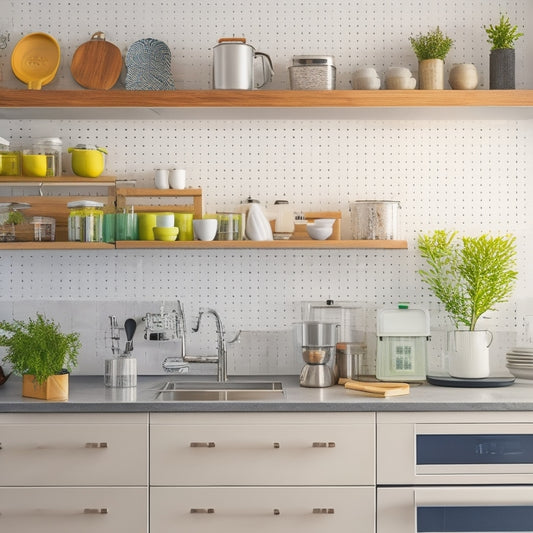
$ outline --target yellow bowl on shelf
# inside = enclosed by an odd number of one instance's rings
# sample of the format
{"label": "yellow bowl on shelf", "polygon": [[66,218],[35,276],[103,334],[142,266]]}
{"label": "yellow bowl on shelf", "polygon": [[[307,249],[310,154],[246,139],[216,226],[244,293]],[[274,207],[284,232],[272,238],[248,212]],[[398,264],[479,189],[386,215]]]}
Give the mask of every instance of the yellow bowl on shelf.
{"label": "yellow bowl on shelf", "polygon": [[155,240],[164,241],[175,241],[178,235],[179,231],[178,227],[159,227],[155,226],[157,227],[153,227],[153,231]]}

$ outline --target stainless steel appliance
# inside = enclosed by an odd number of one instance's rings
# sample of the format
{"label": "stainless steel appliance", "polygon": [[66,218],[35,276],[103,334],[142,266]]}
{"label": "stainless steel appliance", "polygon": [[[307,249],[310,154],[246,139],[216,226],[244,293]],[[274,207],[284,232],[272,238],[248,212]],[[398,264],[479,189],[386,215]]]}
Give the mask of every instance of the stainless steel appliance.
{"label": "stainless steel appliance", "polygon": [[336,376],[332,364],[336,348],[338,324],[310,321],[295,324],[296,342],[299,349],[306,364],[303,368],[300,375],[300,385],[304,387],[328,387],[336,383]]}
{"label": "stainless steel appliance", "polygon": [[[247,43],[245,38],[221,38],[213,48],[213,89],[233,89],[250,90],[263,87],[266,83],[270,81],[274,72],[271,59],[267,54],[256,51],[254,47]],[[262,79],[260,83],[255,83],[254,64],[255,57],[260,57],[262,61]]]}
{"label": "stainless steel appliance", "polygon": [[440,413],[378,413],[377,436],[377,533],[510,532],[533,532],[533,413],[527,412],[505,413],[505,417],[492,413],[466,412]]}

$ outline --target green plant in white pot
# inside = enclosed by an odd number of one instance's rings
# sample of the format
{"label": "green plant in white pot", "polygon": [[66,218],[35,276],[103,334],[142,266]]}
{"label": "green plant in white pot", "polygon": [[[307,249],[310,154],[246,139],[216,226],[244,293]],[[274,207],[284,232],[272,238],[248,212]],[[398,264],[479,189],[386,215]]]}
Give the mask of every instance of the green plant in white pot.
{"label": "green plant in white pot", "polygon": [[495,310],[496,304],[507,302],[514,289],[517,277],[515,237],[511,235],[495,236],[484,234],[478,237],[466,237],[456,240],[457,232],[449,232],[442,230],[437,230],[431,233],[420,235],[418,239],[418,247],[422,256],[428,264],[428,268],[419,271],[422,279],[443,304],[455,327],[453,334],[454,348],[450,351],[449,370],[452,376],[462,378],[481,378],[488,377],[490,372],[488,347],[492,339],[490,332],[476,329],[479,318],[488,311]]}
{"label": "green plant in white pot", "polygon": [[454,42],[451,38],[443,34],[438,25],[435,30],[431,30],[424,34],[409,38],[412,48],[419,62],[419,89],[435,89],[442,90],[444,87],[444,61]]}
{"label": "green plant in white pot", "polygon": [[0,346],[7,346],[7,354],[3,360],[11,365],[14,374],[23,376],[23,396],[43,399],[64,400],[68,398],[68,374],[77,363],[77,358],[81,345],[78,332],[65,334],[61,332],[58,324],[38,313],[35,319],[30,318],[26,321],[0,321]]}
{"label": "green plant in white pot", "polygon": [[514,42],[525,34],[518,32],[518,27],[510,23],[509,17],[502,14],[498,23],[484,28],[488,37],[487,41],[491,46],[489,70],[490,70],[490,89],[515,89],[515,51]]}

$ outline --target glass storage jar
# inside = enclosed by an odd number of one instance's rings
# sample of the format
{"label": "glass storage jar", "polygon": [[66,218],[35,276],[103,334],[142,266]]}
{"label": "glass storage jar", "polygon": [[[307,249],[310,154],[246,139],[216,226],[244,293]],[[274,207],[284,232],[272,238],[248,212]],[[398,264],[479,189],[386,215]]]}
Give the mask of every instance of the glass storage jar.
{"label": "glass storage jar", "polygon": [[46,176],[62,176],[62,139],[55,137],[50,137],[48,138],[42,138],[36,139],[33,145],[33,153],[38,154],[43,154],[47,155],[47,167]]}
{"label": "glass storage jar", "polygon": [[19,176],[21,173],[21,152],[16,150],[10,149],[10,142],[0,137],[0,175],[7,176]]}
{"label": "glass storage jar", "polygon": [[103,242],[103,220],[104,212],[103,208],[104,204],[100,202],[90,201],[85,200],[83,201],[76,201],[68,203],[67,206],[70,209],[68,223],[68,241],[91,242]]}

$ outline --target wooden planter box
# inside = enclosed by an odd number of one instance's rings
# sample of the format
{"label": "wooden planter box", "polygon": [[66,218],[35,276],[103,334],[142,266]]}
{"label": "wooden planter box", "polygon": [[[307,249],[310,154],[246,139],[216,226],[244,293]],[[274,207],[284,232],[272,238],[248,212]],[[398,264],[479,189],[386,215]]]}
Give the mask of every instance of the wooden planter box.
{"label": "wooden planter box", "polygon": [[69,384],[69,373],[51,376],[42,384],[40,384],[35,380],[33,375],[27,374],[23,375],[23,388],[22,395],[25,397],[47,400],[58,401],[64,401],[68,400]]}

